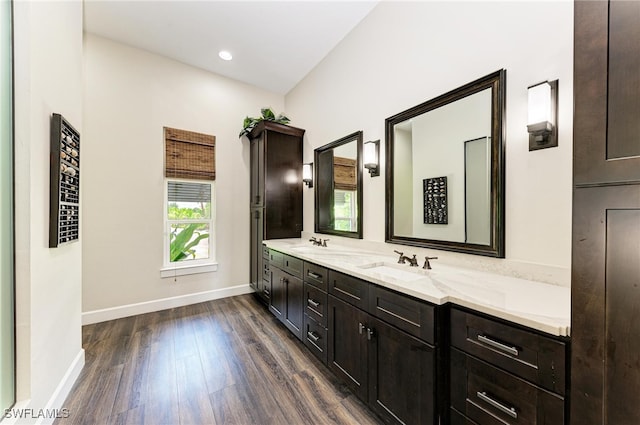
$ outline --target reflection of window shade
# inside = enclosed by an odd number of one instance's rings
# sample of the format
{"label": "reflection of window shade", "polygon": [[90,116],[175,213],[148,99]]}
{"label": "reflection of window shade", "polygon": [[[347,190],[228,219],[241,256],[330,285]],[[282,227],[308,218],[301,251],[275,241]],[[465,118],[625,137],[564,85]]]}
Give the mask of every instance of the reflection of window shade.
{"label": "reflection of window shade", "polygon": [[202,203],[211,201],[211,185],[206,183],[196,183],[184,182],[168,181],[168,198],[169,202],[193,202]]}
{"label": "reflection of window shade", "polygon": [[334,194],[334,203],[337,205],[341,205],[346,203],[346,196],[347,192],[341,191],[336,191]]}
{"label": "reflection of window shade", "polygon": [[347,190],[353,191],[357,189],[356,164],[356,160],[347,158],[338,157],[334,157],[334,189]]}
{"label": "reflection of window shade", "polygon": [[165,176],[171,178],[181,178],[207,180],[215,180],[215,136],[183,130],[164,127],[165,139]]}

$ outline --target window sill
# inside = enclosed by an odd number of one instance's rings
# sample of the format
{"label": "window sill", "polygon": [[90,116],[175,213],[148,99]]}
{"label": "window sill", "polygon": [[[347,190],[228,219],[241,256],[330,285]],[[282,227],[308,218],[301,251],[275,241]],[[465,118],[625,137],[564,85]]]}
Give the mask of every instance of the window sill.
{"label": "window sill", "polygon": [[168,278],[178,276],[212,272],[217,271],[218,263],[208,263],[206,264],[193,265],[183,266],[176,267],[178,266],[163,267],[160,271],[161,278]]}

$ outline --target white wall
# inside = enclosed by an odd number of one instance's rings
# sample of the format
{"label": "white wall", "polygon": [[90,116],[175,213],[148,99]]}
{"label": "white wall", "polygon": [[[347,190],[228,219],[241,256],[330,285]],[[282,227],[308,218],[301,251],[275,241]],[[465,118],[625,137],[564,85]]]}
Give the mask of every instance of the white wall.
{"label": "white wall", "polygon": [[[237,138],[245,115],[258,116],[262,107],[271,106],[276,113],[283,111],[284,97],[90,34],[85,34],[84,140],[82,197],[84,205],[83,234],[83,309],[86,323],[129,314],[169,307],[171,303],[184,304],[228,293],[225,288],[242,286],[241,290],[249,292],[249,140]],[[174,278],[159,278],[162,265],[164,196],[163,175],[163,126],[216,135],[216,235],[218,271]]]}
{"label": "white wall", "polygon": [[[299,84],[286,97],[287,111],[306,132],[304,162],[312,161],[313,149],[354,131],[363,130],[365,140],[384,139],[384,119],[397,113],[502,68],[507,69],[506,166],[506,261],[441,253],[442,259],[447,257],[495,269],[506,268],[517,274],[519,269],[554,269],[555,276],[544,278],[565,284],[569,283],[571,218],[572,146],[573,3],[567,1],[549,2],[382,2]],[[528,152],[527,115],[527,87],[540,81],[559,79],[559,148]],[[364,237],[366,241],[383,242],[385,237],[384,196],[384,166],[380,178],[364,177]],[[313,231],[313,192],[307,189],[304,201],[305,232]],[[393,246],[379,245],[380,249],[391,252]]]}
{"label": "white wall", "polygon": [[84,353],[81,347],[81,299],[82,241],[52,249],[48,248],[50,119],[52,112],[60,113],[82,133],[82,1],[57,2],[53,1],[29,2],[14,1],[15,103],[16,302],[17,368],[17,398],[19,406],[35,408],[60,407],[84,362]]}

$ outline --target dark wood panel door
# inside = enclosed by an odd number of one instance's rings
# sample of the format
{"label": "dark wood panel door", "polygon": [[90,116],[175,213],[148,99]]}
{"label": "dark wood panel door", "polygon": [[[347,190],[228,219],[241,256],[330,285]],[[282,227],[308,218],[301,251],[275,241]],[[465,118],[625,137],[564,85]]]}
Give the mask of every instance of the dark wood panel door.
{"label": "dark wood panel door", "polygon": [[367,343],[366,334],[368,315],[357,308],[330,295],[328,301],[329,312],[328,343],[328,367],[362,400],[367,402],[368,389],[367,385],[368,373]]}
{"label": "dark wood panel door", "polygon": [[575,21],[574,80],[574,180],[577,186],[611,183],[640,182],[640,63],[640,1],[575,1],[574,6]]}
{"label": "dark wood panel door", "polygon": [[304,325],[303,321],[304,317],[304,297],[303,280],[285,273],[284,278],[285,303],[284,310],[284,323],[295,336],[302,341]]}
{"label": "dark wood panel door", "polygon": [[372,408],[391,423],[408,424],[422,424],[429,425],[438,423],[436,410],[435,349],[428,344],[380,320],[371,320],[371,329],[367,329],[367,337],[369,344],[369,403]]}
{"label": "dark wood panel door", "polygon": [[271,289],[269,309],[280,321],[284,323],[284,316],[286,300],[285,281],[286,273],[279,269],[272,266],[271,271]]}
{"label": "dark wood panel door", "polygon": [[262,134],[260,136],[250,141],[250,203],[252,207],[260,206],[264,205],[265,176],[264,145],[264,138]]}
{"label": "dark wood panel door", "polygon": [[263,217],[263,208],[252,208],[250,211],[250,230],[251,234],[250,241],[250,285],[257,291],[259,288],[264,273],[263,266],[263,253],[262,238],[264,226]]}
{"label": "dark wood panel door", "polygon": [[582,425],[597,424],[612,425],[638,423],[640,416],[640,405],[637,398],[640,393],[640,276],[640,185],[619,186],[576,189],[574,195],[572,287],[571,422]]}

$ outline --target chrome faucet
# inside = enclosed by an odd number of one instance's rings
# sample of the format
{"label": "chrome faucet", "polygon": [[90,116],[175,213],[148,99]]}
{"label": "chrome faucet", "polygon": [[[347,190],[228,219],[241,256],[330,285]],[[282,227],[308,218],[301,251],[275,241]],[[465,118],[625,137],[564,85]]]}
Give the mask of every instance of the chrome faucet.
{"label": "chrome faucet", "polygon": [[438,257],[430,257],[426,256],[425,258],[425,262],[423,266],[423,269],[432,269],[431,265],[430,264],[429,260],[438,259]]}
{"label": "chrome faucet", "polygon": [[405,264],[408,260],[410,267],[417,267],[418,265],[417,259],[415,253],[412,258],[405,256],[403,252],[396,251],[394,250],[395,253],[399,254],[399,258],[398,263],[401,264]]}

